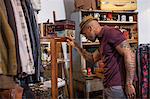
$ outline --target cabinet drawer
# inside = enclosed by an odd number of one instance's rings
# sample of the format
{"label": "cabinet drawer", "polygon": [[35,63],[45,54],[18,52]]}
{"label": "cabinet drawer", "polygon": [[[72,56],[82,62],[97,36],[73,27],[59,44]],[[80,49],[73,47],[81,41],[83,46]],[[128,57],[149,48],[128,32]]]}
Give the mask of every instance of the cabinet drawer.
{"label": "cabinet drawer", "polygon": [[136,10],[137,8],[137,0],[100,0],[100,9],[103,10],[115,10],[113,11],[118,10]]}
{"label": "cabinet drawer", "polygon": [[95,79],[91,80],[86,80],[86,92],[89,92],[103,90],[104,89],[103,82],[101,79]]}

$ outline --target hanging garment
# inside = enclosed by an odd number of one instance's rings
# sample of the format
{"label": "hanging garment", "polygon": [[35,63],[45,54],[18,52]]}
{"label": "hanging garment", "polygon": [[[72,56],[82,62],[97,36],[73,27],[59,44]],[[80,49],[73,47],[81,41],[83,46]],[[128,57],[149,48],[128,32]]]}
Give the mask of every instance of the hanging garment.
{"label": "hanging garment", "polygon": [[6,7],[4,1],[6,0],[0,0],[0,6],[3,12],[6,19],[7,19],[7,14]]}
{"label": "hanging garment", "polygon": [[7,75],[16,75],[17,71],[17,67],[16,54],[15,41],[14,37],[13,32],[10,27],[5,16],[1,7],[0,8],[0,20],[1,18],[0,23],[0,74]]}
{"label": "hanging garment", "polygon": [[141,46],[139,46],[136,52],[136,65],[137,63],[136,67],[137,65],[136,72],[138,80],[136,85],[136,89],[137,89],[136,95],[139,95],[136,97],[140,97],[142,92],[141,91],[141,78],[142,80],[141,75],[141,67],[140,62],[141,64],[140,60],[140,56],[141,52],[140,54],[140,48],[139,47]]}
{"label": "hanging garment", "polygon": [[150,48],[149,44],[142,44],[138,46],[137,53],[137,69],[138,81],[138,85],[137,90],[138,88],[137,92],[138,98],[145,99],[149,99],[150,97],[150,74],[149,76],[150,70],[150,58],[149,56]]}
{"label": "hanging garment", "polygon": [[32,5],[34,10],[37,11],[41,10],[41,0],[31,0]]}
{"label": "hanging garment", "polygon": [[30,39],[28,30],[26,22],[22,8],[20,0],[11,0],[12,5],[13,9],[16,22],[17,30],[19,46],[20,59],[21,61],[22,72],[24,72],[28,74],[34,74],[35,72],[33,57],[32,52]]}
{"label": "hanging garment", "polygon": [[14,34],[16,47],[16,52],[17,56],[16,54],[17,58],[17,64],[18,68],[17,69],[18,73],[21,72],[21,64],[19,50],[19,46],[18,37],[16,24],[15,20],[14,13],[11,2],[11,0],[5,0],[5,5],[7,10],[8,22]]}
{"label": "hanging garment", "polygon": [[[7,14],[5,5],[4,0],[1,0],[0,3],[1,10],[3,11],[3,14],[6,19],[7,19]],[[1,65],[0,68],[0,74],[2,74],[2,64],[0,64]],[[0,63],[2,63],[2,58],[1,60],[2,56],[1,58],[1,53],[0,51]],[[0,36],[0,41],[3,41],[2,40],[2,36]],[[0,27],[2,25],[0,22]],[[0,29],[1,31],[1,27]],[[1,43],[2,43],[3,42],[1,42]],[[1,46],[2,46],[2,45],[1,44]]]}
{"label": "hanging garment", "polygon": [[30,37],[31,44],[33,56],[35,69],[35,77],[36,81],[37,81],[41,80],[38,78],[40,78],[41,62],[41,56],[40,51],[41,53],[40,48],[40,35],[37,23],[35,17],[33,8],[31,3],[30,0],[22,0],[21,3],[23,10],[24,11],[27,24]]}
{"label": "hanging garment", "polygon": [[150,98],[150,44],[147,45],[148,55],[148,98]]}
{"label": "hanging garment", "polygon": [[[8,47],[10,50],[10,47],[13,47],[11,46],[9,46],[9,47],[6,45],[10,45],[6,43],[8,42],[12,45],[14,42],[12,42],[14,41],[10,42],[7,40],[9,40],[9,36],[6,40],[5,37],[7,34],[6,32],[8,32],[8,34],[9,34],[9,30],[7,31],[4,31],[4,28],[7,28],[2,26],[6,26],[7,25],[3,25],[3,21],[1,21],[3,19],[3,20],[7,21],[8,17],[7,19],[7,14],[6,7],[4,1],[5,0],[1,0],[0,3],[0,8],[2,11],[2,16],[6,17],[4,18],[5,19],[1,18],[0,19],[1,23],[0,21],[0,88],[2,92],[3,88],[4,90],[9,89],[10,89],[14,88],[15,84],[14,79],[13,81],[13,77],[12,75],[16,75],[15,71],[14,73],[14,74],[9,73],[11,72],[7,73],[9,72],[7,71],[11,71],[6,69],[13,69],[8,67],[10,66],[7,66],[11,63],[7,64],[7,62],[10,62],[6,59],[8,59],[7,54],[8,56],[7,50],[10,54],[10,51],[8,51],[6,47]],[[8,35],[8,36],[13,35],[12,33],[10,30],[10,33],[12,34]],[[5,75],[9,75],[7,74],[11,75],[12,76],[7,76]],[[6,70],[6,72],[3,72],[3,70]],[[14,69],[14,71],[16,66],[15,65],[13,65],[15,66]],[[11,41],[12,39],[13,40],[13,36],[12,37]],[[9,26],[7,27],[8,29],[9,27]],[[12,53],[11,55],[13,55]]]}

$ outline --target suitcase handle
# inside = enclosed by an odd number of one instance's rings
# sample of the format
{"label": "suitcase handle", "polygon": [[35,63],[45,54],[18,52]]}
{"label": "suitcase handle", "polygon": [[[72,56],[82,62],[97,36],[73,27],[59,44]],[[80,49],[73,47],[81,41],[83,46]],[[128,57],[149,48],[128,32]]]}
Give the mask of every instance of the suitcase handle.
{"label": "suitcase handle", "polygon": [[124,6],[127,4],[113,4],[116,6],[121,6],[119,7]]}

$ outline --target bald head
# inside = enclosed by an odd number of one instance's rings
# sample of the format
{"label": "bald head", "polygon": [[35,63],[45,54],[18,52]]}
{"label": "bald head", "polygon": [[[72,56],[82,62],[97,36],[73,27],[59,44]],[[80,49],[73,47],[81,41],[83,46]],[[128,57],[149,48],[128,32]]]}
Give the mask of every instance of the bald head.
{"label": "bald head", "polygon": [[81,33],[89,40],[93,42],[96,40],[96,36],[97,38],[100,32],[101,28],[101,27],[98,22],[97,20],[92,20],[85,25],[84,26],[82,29],[82,32],[79,33]]}
{"label": "bald head", "polygon": [[96,26],[94,27],[99,26],[99,23],[95,20],[90,21],[87,25],[88,26]]}
{"label": "bald head", "polygon": [[84,26],[83,30],[86,29],[90,28],[94,29],[95,34],[96,33],[99,33],[101,28],[101,27],[97,20],[93,20],[91,21],[87,24]]}

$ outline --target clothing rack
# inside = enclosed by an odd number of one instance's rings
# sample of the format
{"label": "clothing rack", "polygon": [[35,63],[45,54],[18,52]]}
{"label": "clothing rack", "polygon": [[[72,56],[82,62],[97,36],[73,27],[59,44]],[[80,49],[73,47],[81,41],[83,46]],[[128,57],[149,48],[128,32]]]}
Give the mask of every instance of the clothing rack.
{"label": "clothing rack", "polygon": [[150,97],[150,44],[140,44],[138,47],[136,54],[137,67],[136,71],[138,80],[137,83],[137,94],[138,96],[136,97],[143,99],[149,99]]}

